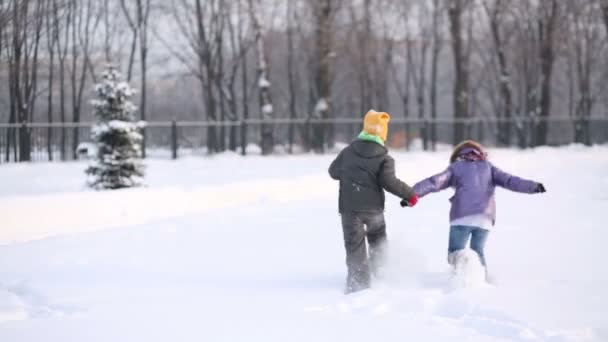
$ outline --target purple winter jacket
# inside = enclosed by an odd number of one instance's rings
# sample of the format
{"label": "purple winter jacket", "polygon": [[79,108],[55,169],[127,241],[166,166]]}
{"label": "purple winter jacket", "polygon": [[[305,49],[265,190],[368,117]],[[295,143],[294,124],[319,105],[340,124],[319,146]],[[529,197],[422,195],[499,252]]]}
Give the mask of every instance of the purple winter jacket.
{"label": "purple winter jacket", "polygon": [[468,160],[460,160],[451,164],[445,171],[421,181],[415,185],[414,189],[419,197],[451,187],[455,188],[455,194],[450,199],[451,204],[450,221],[471,215],[483,214],[488,216],[494,224],[496,218],[495,187],[499,186],[516,192],[527,193],[535,193],[538,183],[511,175],[501,170],[485,160],[472,161]]}

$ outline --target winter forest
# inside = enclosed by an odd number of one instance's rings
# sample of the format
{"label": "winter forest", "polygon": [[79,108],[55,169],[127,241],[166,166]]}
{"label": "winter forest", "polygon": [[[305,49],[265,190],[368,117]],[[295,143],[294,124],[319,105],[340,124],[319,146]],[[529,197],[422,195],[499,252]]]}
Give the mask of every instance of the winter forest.
{"label": "winter forest", "polygon": [[94,86],[106,66],[114,65],[135,89],[136,118],[145,122],[143,151],[187,149],[210,153],[232,150],[246,153],[250,144],[266,155],[275,152],[324,151],[338,142],[348,142],[358,132],[363,114],[371,108],[391,113],[395,124],[388,143],[396,149],[418,145],[431,150],[439,143],[452,144],[471,137],[490,145],[527,147],[573,143],[594,144],[608,141],[608,0],[352,0],[0,0],[0,151],[3,160],[62,160],[78,158],[78,144],[89,141]]}
{"label": "winter forest", "polygon": [[451,342],[608,342],[608,259],[606,219],[608,208],[608,0],[0,0],[0,342],[221,342],[397,342],[410,341]]}

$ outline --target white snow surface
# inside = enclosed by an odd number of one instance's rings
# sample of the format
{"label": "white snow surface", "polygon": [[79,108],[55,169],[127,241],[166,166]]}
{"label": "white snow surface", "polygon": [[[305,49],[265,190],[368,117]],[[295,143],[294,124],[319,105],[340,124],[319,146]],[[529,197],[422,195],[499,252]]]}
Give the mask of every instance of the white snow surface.
{"label": "white snow surface", "polygon": [[[147,160],[147,188],[100,192],[85,188],[85,163],[0,164],[0,341],[495,341],[608,341],[608,269],[603,262],[608,259],[608,215],[608,147],[573,147],[527,150],[490,150],[490,159],[498,166],[517,175],[542,181],[549,191],[542,195],[525,195],[497,190],[498,219],[485,248],[492,283],[481,287],[455,286],[446,260],[450,190],[423,198],[415,208],[400,208],[398,199],[387,194],[386,216],[390,255],[383,279],[376,281],[372,289],[346,296],[343,292],[345,271],[342,235],[337,207],[338,184],[329,178],[326,170],[334,156],[241,156],[229,154],[213,157],[190,157],[177,160]],[[450,152],[393,152],[399,176],[410,184],[445,168]]]}

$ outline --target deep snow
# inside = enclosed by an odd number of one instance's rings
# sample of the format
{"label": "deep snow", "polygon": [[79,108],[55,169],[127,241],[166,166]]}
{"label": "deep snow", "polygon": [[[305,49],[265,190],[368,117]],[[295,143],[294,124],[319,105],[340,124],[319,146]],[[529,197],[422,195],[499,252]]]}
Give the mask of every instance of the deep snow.
{"label": "deep snow", "polygon": [[[343,296],[344,254],[337,205],[337,185],[325,173],[333,156],[240,157],[235,155],[147,161],[148,188],[98,193],[85,189],[84,163],[13,165],[0,166],[0,341],[445,341],[464,338],[468,341],[608,341],[608,270],[602,262],[608,258],[606,223],[608,208],[608,147],[575,147],[543,148],[528,151],[490,150],[490,160],[507,171],[544,182],[549,192],[543,195],[522,195],[499,190],[497,227],[491,232],[486,253],[494,285],[477,288],[453,288],[446,260],[449,191],[423,198],[415,208],[400,209],[397,198],[387,196],[387,221],[391,255],[387,276],[371,290],[348,296]],[[450,151],[394,153],[399,176],[411,183],[445,168]]]}

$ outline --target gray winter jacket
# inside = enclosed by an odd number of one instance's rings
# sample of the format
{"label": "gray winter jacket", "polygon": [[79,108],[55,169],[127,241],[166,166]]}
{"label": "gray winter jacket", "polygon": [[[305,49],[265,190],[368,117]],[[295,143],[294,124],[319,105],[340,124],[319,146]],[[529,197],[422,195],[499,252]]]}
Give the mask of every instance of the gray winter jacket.
{"label": "gray winter jacket", "polygon": [[383,189],[403,199],[408,199],[415,195],[414,190],[395,176],[395,163],[393,158],[389,156],[386,148],[374,142],[362,140],[356,140],[342,150],[329,167],[329,173],[332,178],[340,181],[339,200],[339,213],[380,211],[384,211],[385,197]]}

